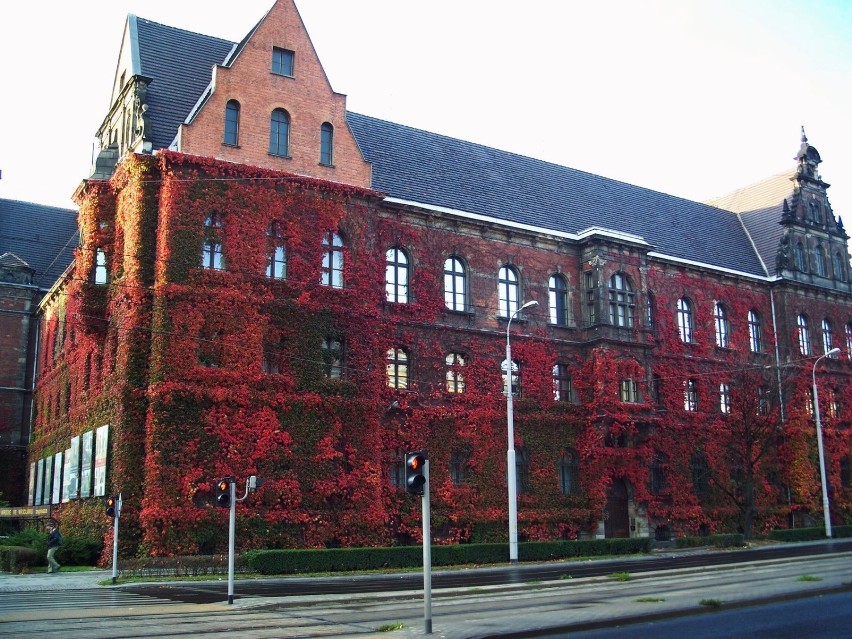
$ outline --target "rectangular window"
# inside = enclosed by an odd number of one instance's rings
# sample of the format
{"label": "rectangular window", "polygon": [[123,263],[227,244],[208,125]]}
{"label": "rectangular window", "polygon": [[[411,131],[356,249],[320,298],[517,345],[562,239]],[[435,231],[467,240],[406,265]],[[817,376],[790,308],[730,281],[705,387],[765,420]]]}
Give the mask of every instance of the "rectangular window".
{"label": "rectangular window", "polygon": [[636,381],[631,379],[626,379],[620,381],[620,398],[622,402],[629,403],[639,403],[638,385]]}
{"label": "rectangular window", "polygon": [[96,251],[96,261],[94,273],[94,283],[98,285],[106,284],[108,280],[107,261],[106,254],[104,250],[99,247]]}
{"label": "rectangular window", "polygon": [[276,74],[291,77],[294,75],[294,59],[295,55],[293,51],[277,47],[273,47],[272,64],[272,72]]}

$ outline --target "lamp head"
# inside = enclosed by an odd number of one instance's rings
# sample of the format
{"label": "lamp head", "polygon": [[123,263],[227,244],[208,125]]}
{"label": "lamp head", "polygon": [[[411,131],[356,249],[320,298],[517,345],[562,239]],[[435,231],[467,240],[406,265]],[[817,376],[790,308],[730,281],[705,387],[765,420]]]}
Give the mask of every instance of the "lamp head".
{"label": "lamp head", "polygon": [[832,356],[840,353],[842,348],[836,347],[825,353],[826,356]]}
{"label": "lamp head", "polygon": [[532,300],[528,302],[524,304],[523,304],[519,310],[522,310],[533,306],[537,306],[538,305],[538,301],[534,300]]}

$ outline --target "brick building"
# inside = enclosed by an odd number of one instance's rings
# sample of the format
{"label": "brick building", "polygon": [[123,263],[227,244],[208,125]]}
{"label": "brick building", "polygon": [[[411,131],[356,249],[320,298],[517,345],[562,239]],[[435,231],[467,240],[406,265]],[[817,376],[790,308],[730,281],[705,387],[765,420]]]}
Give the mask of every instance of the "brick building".
{"label": "brick building", "polygon": [[[129,16],[94,173],[79,188],[81,248],[73,276],[42,304],[44,334],[31,465],[42,478],[35,499],[55,499],[71,520],[98,522],[98,496],[122,492],[129,541],[159,553],[207,551],[222,546],[221,514],[210,503],[211,484],[222,475],[267,477],[262,490],[240,512],[241,544],[300,546],[404,543],[417,536],[416,506],[400,487],[403,450],[429,449],[436,537],[446,542],[506,538],[506,389],[512,381],[520,535],[526,539],[639,536],[764,529],[813,522],[821,516],[810,381],[817,364],[834,518],[849,520],[852,311],[847,235],[829,203],[819,154],[803,135],[791,171],[707,205],[347,111],[344,96],[333,92],[292,0],[278,0],[240,44],[227,42]],[[504,347],[511,334],[514,361],[506,362]]]}
{"label": "brick building", "polygon": [[70,264],[77,241],[76,215],[74,211],[13,200],[0,199],[0,465],[4,470],[4,484],[0,492],[3,498],[14,506],[26,504],[27,448],[30,435],[34,365],[37,346],[37,305],[47,291]]}

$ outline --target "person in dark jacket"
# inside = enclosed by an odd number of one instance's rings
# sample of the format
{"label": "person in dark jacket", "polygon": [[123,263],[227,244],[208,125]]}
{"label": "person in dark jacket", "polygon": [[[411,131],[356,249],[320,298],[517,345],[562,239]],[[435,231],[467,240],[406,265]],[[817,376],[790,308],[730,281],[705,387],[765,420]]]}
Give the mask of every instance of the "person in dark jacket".
{"label": "person in dark jacket", "polygon": [[55,521],[49,521],[46,526],[48,531],[47,548],[48,573],[58,573],[62,566],[56,561],[55,554],[62,543],[62,536]]}

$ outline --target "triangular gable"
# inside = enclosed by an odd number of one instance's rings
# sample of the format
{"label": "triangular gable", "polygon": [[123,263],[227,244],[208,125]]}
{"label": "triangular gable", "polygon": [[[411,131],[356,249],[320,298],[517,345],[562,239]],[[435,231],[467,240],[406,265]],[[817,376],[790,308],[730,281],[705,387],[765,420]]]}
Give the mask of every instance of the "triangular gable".
{"label": "triangular gable", "polygon": [[[347,125],[345,96],[334,92],[318,57],[293,0],[276,0],[270,10],[228,57],[227,63],[214,67],[209,96],[196,105],[195,111],[181,127],[174,148],[185,153],[275,169],[370,188],[370,166],[364,159]],[[284,110],[290,119],[289,138],[286,152],[272,153],[269,144],[272,112],[277,109]],[[226,106],[230,100],[239,106],[238,138],[235,144],[226,144],[224,135]],[[294,58],[292,76],[272,72],[273,52],[275,48],[293,52]],[[323,163],[320,156],[321,130],[324,124],[330,124],[333,132],[332,161]]]}

